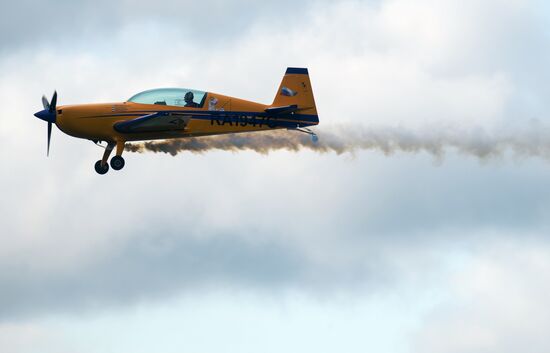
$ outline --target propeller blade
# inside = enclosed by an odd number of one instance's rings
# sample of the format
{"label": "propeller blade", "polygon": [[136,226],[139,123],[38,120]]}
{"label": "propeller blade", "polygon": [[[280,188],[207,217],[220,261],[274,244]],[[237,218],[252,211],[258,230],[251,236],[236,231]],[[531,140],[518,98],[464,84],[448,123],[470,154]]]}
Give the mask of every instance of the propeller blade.
{"label": "propeller blade", "polygon": [[50,105],[46,97],[43,94],[42,99],[42,103],[45,110],[49,110],[50,106]]}
{"label": "propeller blade", "polygon": [[51,137],[52,127],[52,123],[50,122],[48,122],[48,127],[47,144],[47,156],[49,156],[50,143]]}
{"label": "propeller blade", "polygon": [[52,112],[54,112],[56,110],[57,98],[57,93],[55,90],[52,98],[51,101],[49,108],[49,111]]}

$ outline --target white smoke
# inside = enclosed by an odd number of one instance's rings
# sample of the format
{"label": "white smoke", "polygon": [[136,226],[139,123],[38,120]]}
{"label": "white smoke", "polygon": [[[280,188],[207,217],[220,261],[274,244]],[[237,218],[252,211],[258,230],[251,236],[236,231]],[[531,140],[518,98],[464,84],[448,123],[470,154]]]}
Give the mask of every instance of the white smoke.
{"label": "white smoke", "polygon": [[389,155],[399,152],[415,153],[425,152],[441,159],[447,151],[455,151],[476,157],[483,160],[501,156],[508,152],[520,157],[538,157],[550,159],[550,129],[537,122],[533,122],[526,127],[519,129],[497,129],[489,131],[482,128],[471,128],[467,129],[434,127],[430,129],[408,129],[400,127],[366,127],[358,125],[349,125],[327,126],[315,130],[320,139],[315,144],[307,134],[289,130],[279,130],[166,140],[131,144],[126,147],[126,151],[139,152],[162,152],[175,155],[181,152],[204,153],[212,150],[237,151],[249,150],[264,154],[277,150],[297,151],[307,149],[322,153],[333,152],[337,154],[352,153],[362,150],[377,150]]}

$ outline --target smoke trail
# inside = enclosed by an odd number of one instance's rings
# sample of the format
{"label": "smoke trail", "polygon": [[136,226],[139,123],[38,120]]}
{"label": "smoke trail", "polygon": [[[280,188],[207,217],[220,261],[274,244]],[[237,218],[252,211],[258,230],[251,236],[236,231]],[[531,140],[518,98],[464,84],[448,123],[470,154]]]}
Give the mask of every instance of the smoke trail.
{"label": "smoke trail", "polygon": [[426,152],[438,158],[442,158],[447,150],[453,150],[483,159],[497,157],[509,151],[518,156],[537,156],[550,160],[550,130],[536,122],[522,129],[512,130],[501,129],[490,132],[480,128],[465,130],[453,128],[436,128],[421,130],[411,130],[395,127],[374,127],[368,128],[355,125],[340,125],[316,130],[320,141],[313,143],[308,135],[294,131],[280,130],[178,139],[131,144],[126,147],[127,152],[143,152],[147,151],[168,153],[174,155],[184,151],[195,153],[204,153],[211,150],[236,151],[249,150],[264,154],[277,150],[297,151],[306,149],[322,153],[333,152],[337,154],[352,153],[361,150],[378,150],[388,155],[398,152]]}

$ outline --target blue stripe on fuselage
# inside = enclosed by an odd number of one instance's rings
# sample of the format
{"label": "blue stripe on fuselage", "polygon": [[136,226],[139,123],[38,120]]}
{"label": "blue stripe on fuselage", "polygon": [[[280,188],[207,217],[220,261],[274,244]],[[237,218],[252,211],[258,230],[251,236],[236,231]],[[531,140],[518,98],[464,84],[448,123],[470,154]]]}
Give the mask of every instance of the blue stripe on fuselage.
{"label": "blue stripe on fuselage", "polygon": [[[208,118],[211,122],[211,125],[220,125],[239,126],[243,127],[248,126],[256,127],[257,126],[261,127],[266,125],[271,128],[282,127],[300,127],[318,124],[318,115],[309,115],[293,114],[272,116],[268,114],[264,114],[241,112],[228,112],[230,113],[220,114],[216,116],[212,116]],[[202,116],[200,119],[204,119]]]}
{"label": "blue stripe on fuselage", "polygon": [[303,127],[313,125],[317,125],[319,122],[318,115],[302,114],[279,114],[275,116],[264,112],[228,111],[199,111],[167,110],[157,111],[159,110],[142,110],[129,113],[108,114],[99,116],[90,116],[82,118],[107,118],[136,116],[136,119],[124,121],[124,125],[130,125],[134,122],[137,122],[144,119],[148,120],[157,116],[164,116],[170,114],[177,116],[180,115],[193,119],[204,120],[210,120],[212,125],[220,125],[239,126],[243,127],[248,126],[259,127],[268,126],[272,128],[281,127],[288,128]]}

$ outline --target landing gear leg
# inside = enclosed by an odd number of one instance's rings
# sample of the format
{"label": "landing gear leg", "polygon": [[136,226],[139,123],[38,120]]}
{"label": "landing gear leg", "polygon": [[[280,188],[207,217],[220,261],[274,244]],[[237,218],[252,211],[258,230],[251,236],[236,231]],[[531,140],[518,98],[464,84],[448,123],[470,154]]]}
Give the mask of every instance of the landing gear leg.
{"label": "landing gear leg", "polygon": [[122,156],[121,156],[124,150],[125,141],[118,141],[116,145],[116,155],[111,159],[110,163],[111,167],[115,170],[119,170],[123,168],[125,164],[125,162]]}
{"label": "landing gear leg", "polygon": [[111,142],[110,141],[105,149],[102,160],[97,161],[95,165],[95,169],[98,174],[104,174],[108,172],[109,168],[107,161],[112,151],[115,146],[115,143]]}

